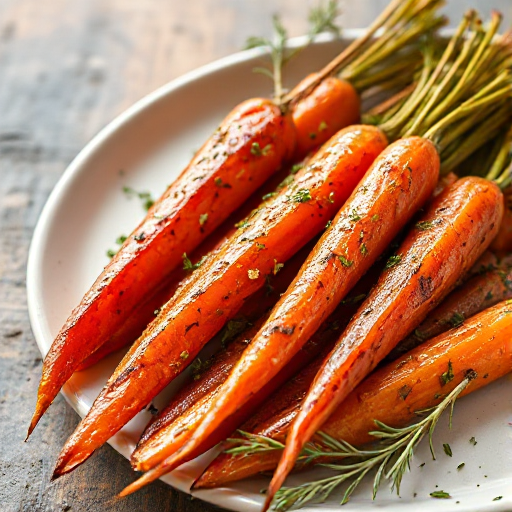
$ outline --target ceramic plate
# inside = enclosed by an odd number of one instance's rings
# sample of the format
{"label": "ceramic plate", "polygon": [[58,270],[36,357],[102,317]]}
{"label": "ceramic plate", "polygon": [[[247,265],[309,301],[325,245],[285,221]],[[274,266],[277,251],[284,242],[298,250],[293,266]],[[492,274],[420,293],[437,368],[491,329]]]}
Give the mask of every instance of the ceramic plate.
{"label": "ceramic plate", "polygon": [[[147,96],[108,125],[79,154],[62,176],[46,204],[34,234],[29,257],[27,284],[31,323],[39,347],[44,356],[64,321],[108,261],[106,250],[114,247],[117,235],[130,232],[143,215],[139,201],[126,197],[122,190],[126,186],[160,195],[188,162],[192,155],[227,113],[239,102],[250,97],[271,94],[271,82],[265,77],[251,72],[265,56],[261,50],[252,50],[233,55],[194,71]],[[345,512],[366,510],[463,511],[512,510],[512,440],[510,422],[512,418],[512,380],[505,378],[457,402],[452,431],[448,429],[446,416],[439,424],[435,437],[438,459],[432,462],[425,442],[417,451],[410,474],[406,475],[399,498],[383,487],[374,503],[371,499],[371,482],[362,485],[344,508]],[[117,353],[93,368],[76,374],[63,388],[65,399],[83,417],[122,355]],[[263,500],[259,490],[266,486],[267,479],[259,477],[225,488],[193,493],[199,498],[229,509],[247,512],[257,511]],[[343,42],[321,39],[292,62],[287,70],[286,83],[292,86],[308,72],[318,69],[339,51]],[[129,456],[150,413],[142,412],[110,440],[110,444],[125,457]],[[165,478],[167,483],[185,492],[206,461],[194,460]],[[448,490],[453,499],[437,500],[428,496],[433,490]],[[314,469],[289,480],[295,483],[319,474],[320,470]],[[315,506],[327,510],[339,510],[335,494],[328,503]],[[442,443],[451,444],[453,458],[443,454]],[[358,33],[345,31],[346,41]],[[180,382],[174,384],[164,393],[170,394]],[[163,404],[165,399],[161,395],[155,405]],[[469,441],[472,436],[478,441],[474,447]],[[455,469],[462,462],[466,463],[462,470]]]}

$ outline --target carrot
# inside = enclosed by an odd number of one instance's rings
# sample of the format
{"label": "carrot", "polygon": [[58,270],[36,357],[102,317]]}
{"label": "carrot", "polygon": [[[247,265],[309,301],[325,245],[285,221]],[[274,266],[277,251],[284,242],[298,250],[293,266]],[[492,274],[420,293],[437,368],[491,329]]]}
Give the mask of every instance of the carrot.
{"label": "carrot", "polygon": [[171,466],[187,457],[228,417],[279,372],[312,335],[388,245],[399,231],[430,196],[438,179],[439,158],[433,143],[417,137],[412,137],[394,143],[381,153],[334,220],[304,264],[296,278],[273,310],[269,319],[245,352],[218,393],[218,397],[212,405],[200,426],[189,441],[167,465]]}
{"label": "carrot", "polygon": [[310,163],[296,174],[294,184],[285,188],[242,226],[240,230],[195,272],[193,280],[180,288],[124,358],[93,405],[89,413],[66,444],[57,463],[56,476],[71,470],[87,458],[141,409],[190,363],[200,349],[238,310],[246,298],[263,286],[266,276],[273,273],[302,246],[317,234],[340,207],[376,157],[388,143],[381,131],[374,127],[358,126],[343,130],[317,153]]}
{"label": "carrot", "polygon": [[497,232],[503,213],[502,193],[496,185],[481,178],[469,177],[457,181],[443,192],[431,205],[423,218],[406,238],[395,256],[389,260],[389,270],[384,272],[377,285],[356,314],[318,373],[291,428],[283,455],[270,485],[266,508],[270,505],[272,498],[293,466],[303,446],[354,388],[400,340],[418,325],[428,313],[455,285],[457,281],[475,262],[488,246]]}
{"label": "carrot", "polygon": [[[434,407],[459,384],[471,369],[477,376],[460,396],[472,393],[512,371],[512,323],[509,318],[512,311],[509,302],[505,301],[476,315],[460,326],[438,336],[370,375],[350,393],[341,405],[337,407],[322,427],[322,431],[335,438],[344,440],[354,446],[360,446],[375,440],[368,432],[375,430],[375,419],[394,428],[404,427],[416,419],[416,411]],[[194,485],[194,489],[218,487],[230,482],[251,476],[261,471],[275,469],[281,453],[281,449],[267,452],[245,453],[239,455],[221,454],[211,463]],[[289,408],[290,413],[280,412],[281,421],[265,418],[265,409],[259,413],[268,421],[256,423],[256,418],[243,426],[241,430],[277,440],[283,440],[290,423],[300,408],[296,405]],[[243,437],[237,437],[239,447],[243,445]],[[290,392],[286,392],[286,399],[290,399]]]}
{"label": "carrot", "polygon": [[475,276],[453,292],[419,325],[417,329],[398,344],[390,353],[386,359],[391,361],[419,345],[426,340],[438,335],[462,323],[468,318],[504,300],[512,298],[512,270],[509,268],[505,270],[492,270],[484,274]]}
{"label": "carrot", "polygon": [[512,250],[512,211],[507,207],[505,207],[505,211],[503,219],[501,223],[500,228],[496,237],[493,241],[490,249],[498,253],[510,253]]}
{"label": "carrot", "polygon": [[[223,122],[215,133],[204,145],[178,179],[168,189],[125,243],[70,316],[54,341],[44,361],[36,408],[28,432],[28,437],[62,386],[83,361],[105,343],[122,326],[132,313],[180,263],[182,253],[189,253],[231,213],[285,161],[292,157],[296,143],[296,132],[291,113],[295,107],[301,111],[301,103],[307,95],[303,90],[280,105],[265,99],[253,99],[240,104]],[[364,75],[371,60],[366,56],[386,58],[407,44],[418,39],[423,31],[437,28],[444,21],[434,14],[441,1],[394,0],[372,25],[364,37],[354,42],[326,67],[307,88],[312,89],[354,59],[361,65],[351,73],[354,78]],[[390,41],[386,44],[368,43],[377,30],[383,27],[391,30],[384,42],[393,34],[397,42]],[[351,108],[353,97],[347,86],[346,106],[337,113]],[[340,97],[338,88],[321,96],[322,101],[332,93],[338,106]],[[344,121],[354,120],[342,114]]]}
{"label": "carrot", "polygon": [[[217,388],[224,382],[248,345],[247,338],[252,339],[262,325],[258,321],[258,329],[251,328],[250,333],[244,334],[238,343],[233,343],[228,350],[215,356],[212,364],[196,383],[181,390],[159,420],[149,427],[143,435],[136,450],[132,455],[132,463],[136,469],[146,471],[173,453],[192,435],[194,428],[215,397]],[[310,361],[321,350],[330,349],[339,332],[347,323],[357,308],[357,304],[365,295],[376,281],[379,270],[383,268],[379,263],[374,266],[355,287],[346,299],[336,310],[285,368],[286,375],[292,375],[298,367]],[[207,440],[208,448],[229,434],[238,426],[233,420],[233,415],[223,424],[221,430]],[[253,399],[248,402],[246,410],[250,413],[254,411]],[[283,381],[282,371],[272,382]],[[266,395],[269,388],[266,386],[263,391]],[[201,390],[201,396],[196,392],[196,388]],[[165,467],[164,472],[173,469]],[[202,398],[200,403],[196,398]],[[261,397],[260,391],[256,396]],[[184,432],[183,425],[187,427]]]}
{"label": "carrot", "polygon": [[291,116],[283,115],[280,108],[267,99],[252,99],[241,104],[230,113],[213,135],[198,152],[189,165],[149,211],[147,216],[126,241],[87,293],[79,306],[74,310],[57,336],[44,362],[36,410],[29,429],[29,434],[63,385],[82,361],[104,343],[110,334],[122,325],[143,297],[152,291],[174,269],[181,264],[183,252],[189,253],[279,167],[292,155],[295,144],[295,132]]}

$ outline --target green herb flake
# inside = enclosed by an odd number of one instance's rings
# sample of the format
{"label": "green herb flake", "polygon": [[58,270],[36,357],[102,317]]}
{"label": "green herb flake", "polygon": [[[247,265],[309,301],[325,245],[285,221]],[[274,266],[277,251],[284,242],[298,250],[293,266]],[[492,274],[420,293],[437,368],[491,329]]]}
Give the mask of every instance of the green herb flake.
{"label": "green herb flake", "polygon": [[180,357],[183,361],[184,360],[188,359],[189,355],[189,352],[185,350],[181,352]]}
{"label": "green herb flake", "polygon": [[443,386],[447,384],[451,381],[452,381],[454,377],[453,368],[451,361],[449,361],[448,364],[448,370],[445,372],[440,376],[440,380],[441,386]]}
{"label": "green herb flake", "polygon": [[280,190],[284,188],[294,182],[294,176],[293,174],[289,174],[277,187],[277,190]]}
{"label": "green herb flake", "polygon": [[463,324],[465,319],[463,315],[457,312],[453,314],[454,315],[450,318],[449,322],[452,326],[453,328],[458,327]]}
{"label": "green herb flake", "polygon": [[444,443],[443,446],[444,451],[447,456],[452,457],[453,455],[450,445],[448,443]]}
{"label": "green herb flake", "polygon": [[465,463],[463,462],[461,463],[457,466],[457,470],[461,471],[460,470],[465,466]]}
{"label": "green herb flake", "polygon": [[123,235],[121,235],[116,239],[116,243],[119,245],[121,245],[127,240],[127,236]]}
{"label": "green herb flake", "polygon": [[221,344],[224,344],[232,340],[239,334],[243,332],[246,327],[250,325],[248,321],[244,318],[238,318],[240,319],[235,319],[228,321],[222,332]]}
{"label": "green herb flake", "polygon": [[276,259],[274,259],[274,265],[273,274],[275,275],[284,267],[284,263],[278,263]]}
{"label": "green herb flake", "polygon": [[313,198],[312,197],[309,190],[307,189],[299,189],[296,194],[292,195],[291,198],[292,201],[298,203],[304,203],[311,200]]}
{"label": "green herb flake", "polygon": [[302,163],[298,163],[300,164],[294,164],[291,169],[290,172],[291,175],[294,175],[300,170],[304,167],[304,164]]}
{"label": "green herb flake", "polygon": [[368,253],[368,251],[366,246],[363,242],[360,247],[360,251],[363,256],[366,256]]}
{"label": "green herb flake", "polygon": [[342,255],[338,256],[338,257],[344,267],[350,267],[352,266],[354,262],[349,260],[343,256]]}
{"label": "green herb flake", "polygon": [[266,248],[265,244],[257,243],[256,245],[258,249],[258,250],[262,250]]}
{"label": "green herb flake", "polygon": [[201,258],[201,260],[194,264],[191,261],[188,257],[186,253],[182,254],[183,265],[183,269],[192,271],[200,267],[201,265],[204,261],[205,257]]}
{"label": "green herb flake", "polygon": [[200,214],[199,218],[199,222],[200,226],[202,226],[207,222],[208,218],[208,213],[203,213],[205,214]]}
{"label": "green herb flake", "polygon": [[471,437],[470,441],[469,439],[470,444],[473,444],[471,445],[476,446],[477,442],[475,438],[476,437]]}
{"label": "green herb flake", "polygon": [[385,269],[389,269],[396,266],[397,265],[401,262],[402,258],[400,255],[392,255],[388,260],[385,266]]}
{"label": "green herb flake", "polygon": [[146,191],[139,192],[128,186],[123,186],[123,192],[129,197],[137,197],[140,199],[145,210],[149,210],[154,203],[155,202],[151,195],[151,193]]}
{"label": "green herb flake", "polygon": [[381,217],[377,214],[375,214],[371,217],[371,221],[373,222],[377,222],[380,218]]}
{"label": "green herb flake", "polygon": [[224,183],[220,177],[216,177],[214,180],[215,185],[220,188],[232,188],[230,184],[228,183]]}
{"label": "green herb flake", "polygon": [[438,491],[435,491],[431,493],[430,494],[431,497],[438,499],[449,499],[451,498],[450,494],[442,490]]}
{"label": "green herb flake", "polygon": [[360,220],[361,218],[356,209],[352,209],[350,213],[349,214],[349,219],[355,222]]}
{"label": "green herb flake", "polygon": [[259,143],[256,142],[252,144],[251,149],[250,151],[252,155],[257,156],[266,156],[272,148],[271,144],[266,145],[263,149],[260,147]]}
{"label": "green herb flake", "polygon": [[326,225],[325,228],[326,229],[330,228],[332,224],[332,220],[329,220]]}
{"label": "green herb flake", "polygon": [[117,253],[118,252],[111,249],[109,249],[106,251],[106,255],[110,258],[113,258]]}
{"label": "green herb flake", "polygon": [[405,385],[401,387],[398,391],[398,393],[399,397],[403,400],[405,400],[412,390],[413,389],[409,386],[405,384]]}
{"label": "green herb flake", "polygon": [[235,228],[243,228],[249,225],[249,223],[247,219],[245,219],[239,222],[234,225]]}
{"label": "green herb flake", "polygon": [[265,201],[277,195],[277,192],[271,192],[262,196],[262,200]]}
{"label": "green herb flake", "polygon": [[425,231],[431,229],[433,225],[431,221],[420,221],[422,222],[418,222],[415,226],[418,230],[423,231]]}
{"label": "green herb flake", "polygon": [[498,501],[502,499],[504,497],[502,496],[498,496],[492,499],[494,500],[491,501]]}
{"label": "green herb flake", "polygon": [[319,123],[318,131],[320,132],[325,131],[328,127],[327,123],[325,121],[321,121],[320,125]]}

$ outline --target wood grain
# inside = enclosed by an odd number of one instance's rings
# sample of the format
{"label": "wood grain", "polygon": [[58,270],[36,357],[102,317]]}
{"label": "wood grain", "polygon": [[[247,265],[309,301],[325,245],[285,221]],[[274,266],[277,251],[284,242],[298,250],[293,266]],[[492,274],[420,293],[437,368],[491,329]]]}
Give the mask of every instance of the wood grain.
{"label": "wood grain", "polygon": [[[41,358],[30,330],[26,303],[25,272],[28,247],[35,224],[49,193],[70,161],[96,132],[138,99],[172,79],[194,68],[240,49],[248,35],[271,35],[271,14],[278,11],[294,36],[306,30],[307,11],[314,1],[273,0],[203,0],[199,2],[171,0],[0,0],[0,424],[2,439],[0,446],[0,509],[5,512],[104,511],[152,511],[187,512],[208,511],[216,509],[158,482],[121,502],[111,498],[135,477],[126,460],[107,446],[72,474],[52,484],[49,479],[55,459],[61,447],[78,422],[78,417],[59,396],[28,443],[22,442],[34,405],[41,368]],[[343,3],[343,26],[365,26],[388,0],[361,0]],[[458,15],[471,1],[451,0],[448,4],[449,13]],[[505,11],[509,23],[512,19],[512,6],[509,0],[493,0],[493,5]],[[488,0],[474,0],[472,4],[489,10]]]}

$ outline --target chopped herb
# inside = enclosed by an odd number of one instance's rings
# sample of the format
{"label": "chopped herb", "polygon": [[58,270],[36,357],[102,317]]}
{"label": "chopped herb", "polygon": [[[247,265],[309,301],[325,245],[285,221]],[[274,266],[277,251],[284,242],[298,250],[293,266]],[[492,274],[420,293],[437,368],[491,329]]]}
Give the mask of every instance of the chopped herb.
{"label": "chopped herb", "polygon": [[262,200],[265,201],[277,195],[277,192],[271,192],[262,196]]}
{"label": "chopped herb", "polygon": [[186,360],[189,356],[189,352],[185,350],[181,352],[180,357],[181,359]]}
{"label": "chopped herb", "polygon": [[449,322],[452,326],[453,328],[458,327],[463,324],[465,319],[463,315],[457,312],[453,314],[454,315],[450,318]]}
{"label": "chopped herb", "polygon": [[449,499],[451,498],[450,494],[446,492],[441,490],[442,491],[435,491],[431,493],[430,494],[431,497],[439,499]]}
{"label": "chopped herb", "polygon": [[249,223],[247,219],[245,219],[239,222],[234,225],[235,228],[243,228],[249,225]]}
{"label": "chopped herb", "polygon": [[134,236],[134,239],[137,241],[141,241],[145,240],[146,237],[145,236],[144,232],[143,232],[139,234]]}
{"label": "chopped herb", "polygon": [[504,497],[502,496],[498,496],[492,499],[494,500],[491,501],[498,501],[502,499]]}
{"label": "chopped herb", "polygon": [[295,174],[301,169],[305,166],[304,165],[303,163],[298,163],[300,164],[294,164],[291,169],[290,172],[290,174],[294,175]]}
{"label": "chopped herb", "polygon": [[343,266],[347,267],[351,267],[353,265],[353,261],[348,260],[348,259],[341,255],[338,257],[341,262]]}
{"label": "chopped herb", "polygon": [[412,390],[411,386],[405,385],[398,390],[398,394],[401,399],[404,400],[405,400]]}
{"label": "chopped herb", "polygon": [[128,237],[124,235],[120,235],[116,240],[116,242],[118,245],[122,245],[126,240],[127,238]]}
{"label": "chopped herb", "polygon": [[203,213],[205,214],[200,214],[199,218],[199,222],[200,226],[202,226],[207,222],[208,218],[208,213]]}
{"label": "chopped herb", "polygon": [[454,456],[453,455],[450,445],[448,443],[444,443],[443,445],[444,453],[450,457]]}
{"label": "chopped herb", "polygon": [[328,127],[327,123],[324,121],[323,121],[319,124],[318,131],[320,131],[321,132],[326,130]]}
{"label": "chopped herb", "polygon": [[232,188],[230,184],[228,183],[224,183],[220,177],[216,177],[214,181],[214,182],[217,187],[224,188]]}
{"label": "chopped herb", "polygon": [[266,248],[265,244],[257,243],[256,245],[259,250],[262,250]]}
{"label": "chopped herb", "polygon": [[259,143],[256,142],[252,144],[250,152],[255,156],[266,156],[270,150],[271,150],[272,146],[271,144],[266,145],[263,149],[260,147]]}
{"label": "chopped herb", "polygon": [[183,269],[186,270],[192,270],[192,271],[200,267],[201,265],[204,261],[205,257],[201,258],[201,260],[194,264],[193,264],[189,258],[188,258],[186,253],[183,253],[182,257],[183,263]]}
{"label": "chopped herb", "polygon": [[476,439],[474,438],[476,437],[471,437],[471,439],[469,441],[474,447],[477,443]]}
{"label": "chopped herb", "polygon": [[113,258],[117,253],[117,252],[111,249],[109,249],[106,252],[106,254],[109,258]]}
{"label": "chopped herb", "polygon": [[290,174],[277,186],[277,190],[280,190],[284,188],[294,182],[294,178],[293,174]]}
{"label": "chopped herb", "polygon": [[361,218],[362,217],[358,214],[357,210],[354,209],[353,208],[349,214],[349,219],[355,222],[360,220]]}
{"label": "chopped herb", "polygon": [[440,380],[441,386],[443,386],[450,382],[454,378],[453,367],[451,361],[449,361],[448,364],[448,370],[445,372],[440,376]]}
{"label": "chopped herb", "polygon": [[368,251],[366,246],[363,242],[363,244],[361,244],[360,249],[361,255],[362,253],[365,257],[368,253]]}
{"label": "chopped herb", "polygon": [[260,273],[258,269],[249,269],[247,273],[248,273],[248,275],[249,279],[253,280],[258,279]]}
{"label": "chopped herb", "polygon": [[275,275],[284,267],[284,263],[278,263],[276,259],[274,259],[274,265],[273,274]]}
{"label": "chopped herb", "polygon": [[461,463],[457,466],[457,470],[461,470],[465,465],[465,463],[463,462]]}
{"label": "chopped herb", "polygon": [[291,200],[294,202],[300,203],[304,203],[312,199],[312,197],[309,190],[307,189],[301,189],[297,191],[297,193],[291,196]]}
{"label": "chopped herb", "polygon": [[325,228],[326,229],[330,228],[332,224],[332,220],[329,220],[326,225]]}
{"label": "chopped herb", "polygon": [[244,331],[245,328],[250,325],[248,321],[244,318],[238,318],[240,319],[235,319],[228,321],[225,327],[224,326],[221,342],[223,344],[234,339],[237,335]]}
{"label": "chopped herb", "polygon": [[374,214],[371,219],[372,222],[375,222],[379,220],[380,218],[381,217],[377,214]]}
{"label": "chopped herb", "polygon": [[492,299],[493,297],[493,295],[491,291],[489,291],[486,296],[485,299],[487,301]]}
{"label": "chopped herb", "polygon": [[329,197],[328,195],[328,200],[332,205],[334,202],[334,192],[330,192]]}
{"label": "chopped herb", "polygon": [[424,462],[417,467],[421,468],[425,466],[425,462]]}
{"label": "chopped herb", "polygon": [[385,266],[385,269],[389,269],[395,266],[400,263],[402,258],[401,257],[400,255],[392,255],[388,260]]}
{"label": "chopped herb", "polygon": [[418,222],[415,227],[419,230],[422,231],[428,230],[428,229],[432,228],[432,224],[433,225],[431,221],[420,221],[422,222]]}
{"label": "chopped herb", "polygon": [[122,191],[129,197],[138,197],[142,202],[142,204],[145,210],[149,210],[154,203],[155,202],[151,195],[151,193],[147,191],[139,192],[135,191],[132,187],[124,186]]}

